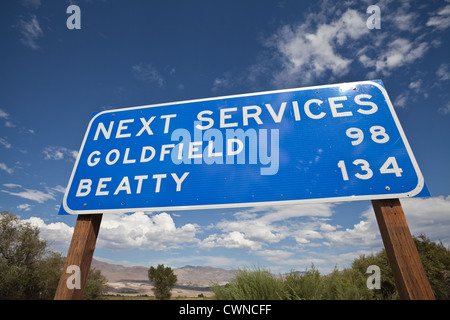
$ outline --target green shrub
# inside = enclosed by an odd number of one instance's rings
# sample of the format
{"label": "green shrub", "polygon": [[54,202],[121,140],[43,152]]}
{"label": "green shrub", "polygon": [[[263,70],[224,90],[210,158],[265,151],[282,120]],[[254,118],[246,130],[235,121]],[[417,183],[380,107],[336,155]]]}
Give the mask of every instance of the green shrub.
{"label": "green shrub", "polygon": [[254,269],[240,269],[236,274],[236,279],[232,281],[223,287],[216,284],[213,286],[213,290],[217,299],[222,300],[274,300],[281,299],[280,294],[283,289],[283,281],[273,276],[269,270],[258,267],[254,267]]}

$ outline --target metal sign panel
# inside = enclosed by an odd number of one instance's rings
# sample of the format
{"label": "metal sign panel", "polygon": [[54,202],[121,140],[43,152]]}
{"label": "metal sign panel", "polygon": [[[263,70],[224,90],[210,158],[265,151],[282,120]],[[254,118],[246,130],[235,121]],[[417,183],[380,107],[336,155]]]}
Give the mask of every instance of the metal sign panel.
{"label": "metal sign panel", "polygon": [[130,212],[140,210],[180,210],[206,208],[217,208],[314,202],[345,201],[410,197],[428,193],[422,175],[382,82],[377,80],[247,94],[104,111],[97,114],[91,119],[75,164],[63,202],[63,210],[73,214],[120,212]]}

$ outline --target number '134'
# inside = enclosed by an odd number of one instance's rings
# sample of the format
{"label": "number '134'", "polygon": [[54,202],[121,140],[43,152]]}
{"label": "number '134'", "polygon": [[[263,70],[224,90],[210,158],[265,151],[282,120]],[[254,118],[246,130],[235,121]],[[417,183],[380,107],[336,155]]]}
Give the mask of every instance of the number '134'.
{"label": "number '134'", "polygon": [[[385,163],[381,166],[380,171],[381,174],[391,174],[391,173],[396,175],[396,177],[400,177],[403,171],[398,165],[395,157],[389,157]],[[360,166],[361,172],[355,173],[355,177],[359,179],[366,180],[372,178],[373,172],[369,164],[366,160],[360,159],[356,159],[352,164],[356,166]],[[338,167],[341,169],[342,177],[344,181],[348,181],[349,178],[346,165],[344,161],[340,160],[338,163]]]}

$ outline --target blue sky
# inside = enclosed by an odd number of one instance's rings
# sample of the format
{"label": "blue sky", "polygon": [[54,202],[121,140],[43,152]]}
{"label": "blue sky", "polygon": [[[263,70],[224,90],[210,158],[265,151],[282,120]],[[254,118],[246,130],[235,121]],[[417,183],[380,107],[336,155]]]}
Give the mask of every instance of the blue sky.
{"label": "blue sky", "polygon": [[[424,233],[433,240],[450,246],[450,145],[448,141],[450,134],[450,1],[444,1],[283,1],[69,1],[20,0],[0,2],[0,30],[2,42],[0,59],[0,211],[8,210],[35,224],[54,249],[66,254],[77,216],[59,216],[58,211],[87,126],[93,113],[110,109],[245,93],[375,79],[382,80],[393,104],[432,196],[401,200],[412,234]],[[161,263],[177,268],[187,264],[234,268],[259,264],[275,271],[304,270],[313,264],[323,272],[348,266],[359,255],[379,251],[383,246],[370,201],[287,206],[121,214],[104,215],[95,253],[96,258],[113,263],[150,266]],[[81,11],[81,29],[68,30],[66,8],[72,4],[78,5]],[[380,7],[381,29],[368,29],[366,8],[374,4]]]}

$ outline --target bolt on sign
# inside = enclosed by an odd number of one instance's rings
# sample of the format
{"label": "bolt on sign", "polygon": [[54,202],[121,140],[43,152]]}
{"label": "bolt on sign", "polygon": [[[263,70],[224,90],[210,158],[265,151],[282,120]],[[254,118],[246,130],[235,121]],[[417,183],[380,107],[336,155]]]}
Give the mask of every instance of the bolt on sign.
{"label": "bolt on sign", "polygon": [[180,210],[206,208],[219,208],[313,202],[328,202],[412,197],[429,195],[424,179],[383,84],[380,80],[375,80],[211,98],[103,111],[94,115],[89,124],[76,161],[63,201],[62,211],[72,214],[87,214],[117,212],[130,212],[138,210]]}

